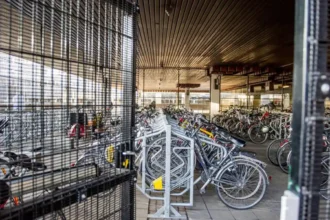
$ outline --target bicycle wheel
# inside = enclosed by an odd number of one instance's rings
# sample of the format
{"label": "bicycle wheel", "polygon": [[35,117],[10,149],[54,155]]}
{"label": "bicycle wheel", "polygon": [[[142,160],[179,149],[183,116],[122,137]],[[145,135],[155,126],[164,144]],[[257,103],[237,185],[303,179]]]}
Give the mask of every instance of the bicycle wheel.
{"label": "bicycle wheel", "polygon": [[248,129],[249,129],[247,125],[245,124],[241,125],[239,127],[238,135],[244,139],[247,140],[251,139],[249,138]]}
{"label": "bicycle wheel", "polygon": [[235,162],[230,163],[220,170],[216,177],[217,186],[216,189],[220,200],[230,208],[242,210],[251,208],[260,202],[264,195],[267,187],[267,181],[266,177],[261,169],[257,164],[247,161],[240,160]]}
{"label": "bicycle wheel", "polygon": [[268,133],[266,132],[267,133],[262,132],[261,128],[262,127],[258,124],[251,126],[248,131],[249,136],[252,142],[258,144],[264,143],[267,139],[268,137]]}
{"label": "bicycle wheel", "polygon": [[220,122],[220,115],[217,115],[212,118],[212,123],[219,124]]}
{"label": "bicycle wheel", "polygon": [[268,145],[267,150],[267,157],[268,159],[273,165],[278,166],[279,166],[277,155],[278,149],[280,148],[281,144],[283,144],[284,139],[276,139],[278,140],[274,140]]}
{"label": "bicycle wheel", "polygon": [[286,142],[288,143],[283,144],[281,148],[279,148],[277,156],[278,158],[278,162],[280,167],[283,172],[288,173],[289,166],[288,161],[288,157],[291,151],[291,147],[290,142]]}
{"label": "bicycle wheel", "polygon": [[235,134],[237,132],[238,128],[237,124],[240,122],[236,119],[234,118],[229,121],[231,122],[228,122],[228,128],[227,128],[229,132]]}

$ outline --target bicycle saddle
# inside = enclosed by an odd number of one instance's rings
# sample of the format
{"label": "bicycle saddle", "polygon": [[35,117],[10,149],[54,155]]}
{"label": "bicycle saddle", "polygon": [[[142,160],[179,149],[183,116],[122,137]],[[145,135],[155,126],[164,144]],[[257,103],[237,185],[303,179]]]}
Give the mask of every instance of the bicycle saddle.
{"label": "bicycle saddle", "polygon": [[227,130],[224,128],[215,124],[214,125],[218,130],[219,131],[226,133],[227,133]]}
{"label": "bicycle saddle", "polygon": [[246,143],[246,141],[242,139],[232,136],[230,136],[229,140],[234,144],[238,146],[239,147],[244,147]]}
{"label": "bicycle saddle", "polygon": [[47,168],[47,167],[44,163],[36,162],[23,162],[19,164],[24,168],[26,168],[33,171],[39,171],[46,170]]}
{"label": "bicycle saddle", "polygon": [[39,147],[31,149],[31,152],[36,152],[41,150],[45,147]]}
{"label": "bicycle saddle", "polygon": [[18,155],[16,153],[10,152],[4,152],[4,156],[10,158],[14,160],[17,160]]}
{"label": "bicycle saddle", "polygon": [[226,144],[231,144],[232,142],[221,138],[217,138],[216,141],[222,143],[220,144],[228,145]]}

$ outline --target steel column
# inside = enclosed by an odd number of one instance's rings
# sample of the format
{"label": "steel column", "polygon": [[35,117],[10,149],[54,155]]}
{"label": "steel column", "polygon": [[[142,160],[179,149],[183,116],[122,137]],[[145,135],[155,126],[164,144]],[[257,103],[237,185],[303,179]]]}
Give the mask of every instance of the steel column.
{"label": "steel column", "polygon": [[145,91],[145,69],[143,69],[143,98],[142,96],[143,100],[142,98],[143,108],[145,104],[145,102],[144,104],[145,98],[145,93],[144,95]]}
{"label": "steel column", "polygon": [[250,101],[249,94],[249,88],[250,84],[249,79],[249,75],[247,75],[247,86],[246,87],[247,91],[246,92],[247,98],[246,102],[247,101],[246,107],[248,110],[249,106],[249,99]]}
{"label": "steel column", "polygon": [[219,112],[223,111],[222,110],[222,106],[221,91],[221,80],[222,76],[221,73],[218,77],[218,81],[219,95]]}
{"label": "steel column", "polygon": [[281,111],[285,110],[284,109],[284,87],[283,89],[284,83],[284,75],[282,75],[282,80],[281,95],[281,100],[282,98],[281,105]]}
{"label": "steel column", "polygon": [[177,106],[179,109],[179,98],[180,86],[179,88],[180,80],[180,69],[178,69],[178,77],[177,92]]}

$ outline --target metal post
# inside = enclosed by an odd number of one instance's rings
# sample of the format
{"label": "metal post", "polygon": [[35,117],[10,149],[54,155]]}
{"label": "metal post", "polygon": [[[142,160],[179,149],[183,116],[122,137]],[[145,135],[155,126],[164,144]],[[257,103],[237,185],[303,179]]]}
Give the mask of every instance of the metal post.
{"label": "metal post", "polygon": [[142,99],[143,98],[142,102],[143,104],[143,108],[145,104],[144,105],[145,97],[145,69],[143,69],[143,95]]}
{"label": "metal post", "polygon": [[170,213],[170,211],[171,203],[170,205],[171,190],[170,185],[171,159],[171,127],[170,125],[166,125],[166,143],[165,170],[165,184],[164,203],[164,217],[169,219],[171,211]]}
{"label": "metal post", "polygon": [[281,111],[285,110],[284,109],[284,87],[283,89],[284,83],[284,76],[282,73],[282,80],[281,95],[282,99],[281,106]]}
{"label": "metal post", "polygon": [[222,75],[219,75],[218,77],[218,81],[219,95],[219,112],[223,111],[222,110],[222,106],[221,91],[221,81]]}
{"label": "metal post", "polygon": [[211,76],[210,71],[208,68],[206,71],[207,76],[209,76],[209,98],[210,96],[209,105],[209,115],[211,121],[212,111],[211,113],[212,107],[211,108],[212,104],[212,74]]}
{"label": "metal post", "polygon": [[[132,99],[130,111],[131,114],[130,137],[132,137],[130,143],[129,151],[134,151],[135,147],[134,135],[135,127],[135,116],[136,94],[136,73],[137,61],[136,63],[137,55],[137,29],[138,23],[137,18],[138,20],[139,7],[138,2],[137,0],[133,7],[133,39],[132,43],[133,49],[132,53],[133,57],[132,64],[132,73],[131,77],[132,77],[131,87],[133,87],[131,92],[132,96]],[[128,201],[130,206],[129,211],[127,214],[122,216],[123,219],[134,219],[135,217],[135,210],[136,206],[135,199],[135,191],[136,171],[133,176],[132,175],[131,180],[128,186],[129,187],[129,191],[128,195],[129,199]],[[134,165],[135,157],[130,155],[129,160],[129,169],[134,171],[135,167],[135,163]]]}
{"label": "metal post", "polygon": [[178,69],[178,77],[177,92],[177,108],[179,108],[179,92],[180,86],[179,88],[180,78],[180,69]]}
{"label": "metal post", "polygon": [[246,90],[247,97],[247,103],[246,106],[248,110],[249,107],[249,95],[250,91],[249,86],[249,75],[247,75],[247,89],[246,87],[247,91]]}

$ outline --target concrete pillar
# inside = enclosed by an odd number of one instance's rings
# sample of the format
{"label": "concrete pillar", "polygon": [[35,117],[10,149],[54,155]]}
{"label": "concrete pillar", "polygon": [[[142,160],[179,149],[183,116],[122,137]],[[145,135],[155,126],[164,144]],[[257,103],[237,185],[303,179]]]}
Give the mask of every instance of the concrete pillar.
{"label": "concrete pillar", "polygon": [[189,88],[185,88],[184,100],[184,104],[186,109],[190,109],[190,89]]}
{"label": "concrete pillar", "polygon": [[142,101],[142,91],[139,91],[138,94],[138,98],[137,102],[139,106],[143,106]]}
{"label": "concrete pillar", "polygon": [[158,105],[162,104],[161,101],[162,97],[162,93],[158,92],[160,93],[156,93],[155,95],[156,97],[155,101],[156,105]]}
{"label": "concrete pillar", "polygon": [[220,97],[219,91],[218,84],[217,86],[218,80],[218,75],[214,75],[213,73],[210,78],[210,118],[213,118],[214,115],[219,114],[219,95]]}
{"label": "concrete pillar", "polygon": [[255,94],[253,100],[253,108],[258,108],[260,106],[261,102],[261,95],[259,94]]}
{"label": "concrete pillar", "polygon": [[283,108],[286,109],[290,108],[290,94],[289,93],[285,93],[283,96],[284,100],[283,98]]}

